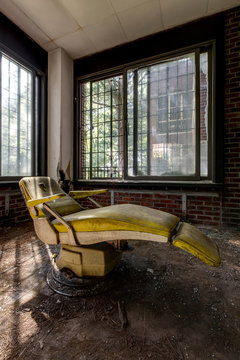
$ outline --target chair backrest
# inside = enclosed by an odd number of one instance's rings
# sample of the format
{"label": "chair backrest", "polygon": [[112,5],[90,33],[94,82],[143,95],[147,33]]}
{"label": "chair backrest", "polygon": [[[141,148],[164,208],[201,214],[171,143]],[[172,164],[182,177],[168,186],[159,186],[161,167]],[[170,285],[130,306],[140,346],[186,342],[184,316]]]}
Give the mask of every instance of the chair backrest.
{"label": "chair backrest", "polygon": [[[82,210],[82,208],[78,202],[73,199],[62,190],[55,180],[54,180],[49,177],[25,177],[20,180],[19,185],[22,191],[24,197],[26,201],[34,199],[39,199],[56,194],[62,193],[66,195],[59,199],[48,202],[48,204],[52,210],[56,211],[59,215],[63,216],[77,212]],[[30,214],[32,218],[46,217],[46,212],[42,212],[42,206],[41,204],[37,206],[38,214],[34,215],[30,208],[29,210]]]}

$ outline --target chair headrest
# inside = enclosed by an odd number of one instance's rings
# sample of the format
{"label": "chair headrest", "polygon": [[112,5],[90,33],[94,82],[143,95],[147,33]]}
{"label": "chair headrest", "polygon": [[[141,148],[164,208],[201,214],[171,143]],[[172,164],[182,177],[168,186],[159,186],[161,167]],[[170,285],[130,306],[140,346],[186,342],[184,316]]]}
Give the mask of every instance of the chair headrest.
{"label": "chair headrest", "polygon": [[56,194],[61,193],[65,193],[60,187],[57,182],[49,177],[25,177],[20,181],[20,185],[23,189],[27,198],[27,200],[32,199],[37,199]]}

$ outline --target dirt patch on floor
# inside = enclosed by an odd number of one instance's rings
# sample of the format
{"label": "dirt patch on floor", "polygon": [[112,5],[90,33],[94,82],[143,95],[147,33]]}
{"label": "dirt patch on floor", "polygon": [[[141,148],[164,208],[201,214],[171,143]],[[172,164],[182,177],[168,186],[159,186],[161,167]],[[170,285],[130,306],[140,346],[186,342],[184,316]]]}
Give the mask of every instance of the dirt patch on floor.
{"label": "dirt patch on floor", "polygon": [[112,359],[151,359],[162,360],[209,359],[240,360],[240,354],[240,237],[238,232],[210,229],[203,229],[219,246],[223,262],[219,268],[212,268],[179,249],[169,245],[136,241],[130,243],[136,248],[133,252],[124,254],[116,273],[113,288],[102,294],[87,298],[77,297],[71,298],[54,293],[46,283],[46,274],[51,264],[51,258],[56,249],[47,246],[38,240],[30,222],[11,228],[2,228],[0,236],[0,287],[1,295],[0,313],[1,317],[0,334],[0,359],[78,359],[83,360]]}

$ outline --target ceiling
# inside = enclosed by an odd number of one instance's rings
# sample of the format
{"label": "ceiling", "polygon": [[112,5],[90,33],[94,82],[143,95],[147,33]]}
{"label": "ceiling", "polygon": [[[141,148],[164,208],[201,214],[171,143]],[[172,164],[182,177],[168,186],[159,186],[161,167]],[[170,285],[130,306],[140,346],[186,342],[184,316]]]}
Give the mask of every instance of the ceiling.
{"label": "ceiling", "polygon": [[74,59],[89,55],[142,37],[186,23],[190,21],[216,13],[240,5],[240,0],[0,0],[0,11],[16,24],[42,47],[47,51],[60,47],[64,49]]}

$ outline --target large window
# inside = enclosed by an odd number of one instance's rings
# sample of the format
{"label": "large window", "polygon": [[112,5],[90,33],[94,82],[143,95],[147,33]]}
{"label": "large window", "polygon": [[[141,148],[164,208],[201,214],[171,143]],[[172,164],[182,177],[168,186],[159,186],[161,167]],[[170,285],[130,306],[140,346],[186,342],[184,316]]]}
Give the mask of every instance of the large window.
{"label": "large window", "polygon": [[37,127],[34,129],[35,119],[39,116],[35,113],[36,107],[36,98],[37,94],[36,83],[37,85],[36,76],[33,71],[21,65],[13,59],[0,52],[0,142],[0,177],[17,177],[29,175],[33,175],[36,167],[34,162],[36,153],[34,145],[36,136]]}
{"label": "large window", "polygon": [[122,74],[101,79],[88,79],[80,82],[80,158],[79,177],[83,179],[102,179],[110,178],[131,179],[188,180],[202,180],[211,179],[212,173],[212,164],[211,160],[212,144],[212,51],[210,46],[204,46],[173,56],[127,67],[122,69]]}
{"label": "large window", "polygon": [[1,171],[1,176],[9,176],[32,175],[32,140],[33,98],[33,76],[32,72],[24,68],[6,56],[2,55],[1,62]]}
{"label": "large window", "polygon": [[118,178],[123,176],[123,76],[115,76],[113,77],[93,82],[89,81],[81,84],[81,133],[82,137],[81,148],[82,177],[86,179],[107,178]]}

